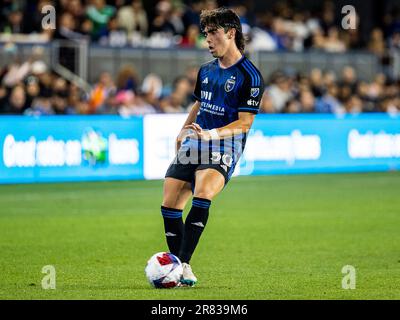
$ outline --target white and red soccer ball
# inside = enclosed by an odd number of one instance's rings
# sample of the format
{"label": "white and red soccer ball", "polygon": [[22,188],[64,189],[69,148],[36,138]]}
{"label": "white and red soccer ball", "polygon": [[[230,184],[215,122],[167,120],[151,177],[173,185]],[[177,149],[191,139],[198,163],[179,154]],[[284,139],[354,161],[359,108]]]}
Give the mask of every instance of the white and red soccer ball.
{"label": "white and red soccer ball", "polygon": [[155,254],[148,260],[147,265],[145,269],[145,273],[147,278],[151,285],[157,288],[172,288],[178,285],[182,276],[183,270],[181,262],[178,257],[170,253],[166,252],[160,252]]}

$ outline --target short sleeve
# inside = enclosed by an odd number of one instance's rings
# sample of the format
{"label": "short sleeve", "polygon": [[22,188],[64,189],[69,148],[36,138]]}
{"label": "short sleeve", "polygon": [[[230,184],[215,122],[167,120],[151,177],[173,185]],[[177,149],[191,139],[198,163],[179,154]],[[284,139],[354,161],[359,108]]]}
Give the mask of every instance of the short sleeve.
{"label": "short sleeve", "polygon": [[263,95],[264,89],[264,83],[261,75],[257,72],[250,70],[249,74],[246,74],[241,88],[240,88],[238,108],[238,112],[248,112],[252,113],[257,114],[260,106],[260,102]]}

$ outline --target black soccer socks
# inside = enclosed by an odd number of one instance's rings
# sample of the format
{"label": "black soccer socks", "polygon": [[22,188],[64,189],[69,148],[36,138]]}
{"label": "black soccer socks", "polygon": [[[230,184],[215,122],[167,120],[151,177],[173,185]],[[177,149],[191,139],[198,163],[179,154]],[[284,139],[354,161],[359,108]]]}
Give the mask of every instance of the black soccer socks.
{"label": "black soccer socks", "polygon": [[182,210],[164,207],[165,206],[161,206],[161,211],[164,221],[164,226],[166,238],[169,250],[173,255],[179,256],[179,253],[184,230],[184,226],[182,218]]}
{"label": "black soccer socks", "polygon": [[184,231],[183,238],[179,254],[179,258],[180,258],[182,262],[189,263],[189,262],[207,222],[209,214],[209,208],[211,204],[211,200],[194,197],[192,201],[192,207],[185,221]]}

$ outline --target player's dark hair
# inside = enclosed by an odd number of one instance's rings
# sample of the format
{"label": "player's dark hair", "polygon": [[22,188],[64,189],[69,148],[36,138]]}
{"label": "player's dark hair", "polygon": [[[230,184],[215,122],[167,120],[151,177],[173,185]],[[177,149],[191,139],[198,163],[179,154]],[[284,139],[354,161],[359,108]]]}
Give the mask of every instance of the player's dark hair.
{"label": "player's dark hair", "polygon": [[222,27],[226,33],[229,29],[233,28],[236,30],[235,37],[235,42],[238,49],[243,54],[245,47],[245,40],[243,35],[242,28],[239,17],[233,10],[224,7],[212,10],[202,10],[200,17],[200,22],[201,30],[204,31],[206,27],[211,27],[218,28]]}

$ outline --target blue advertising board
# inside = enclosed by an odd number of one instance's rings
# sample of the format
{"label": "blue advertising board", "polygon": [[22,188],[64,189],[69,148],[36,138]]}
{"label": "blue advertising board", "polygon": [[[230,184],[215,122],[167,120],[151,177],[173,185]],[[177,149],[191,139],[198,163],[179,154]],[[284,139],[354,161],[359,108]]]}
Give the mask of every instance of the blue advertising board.
{"label": "blue advertising board", "polygon": [[257,116],[247,142],[246,149],[240,167],[240,174],[249,175],[298,173],[331,172],[387,171],[400,169],[400,117],[392,116],[385,114],[362,114],[341,116],[329,115],[289,115]]}
{"label": "blue advertising board", "polygon": [[63,181],[102,180],[113,179],[143,179],[143,122],[141,117],[125,119],[117,116],[51,116],[37,118],[33,117],[1,116],[0,121],[0,183]]}
{"label": "blue advertising board", "polygon": [[[45,117],[7,116],[0,117],[0,183],[16,183],[140,179],[157,179],[163,177],[168,166],[174,155],[174,140],[184,120],[184,115],[149,115],[142,117],[123,118],[118,116],[49,116]],[[245,151],[235,173],[241,175],[251,175],[303,173],[387,171],[400,169],[400,117],[383,114],[368,114],[339,116],[329,115],[265,115],[259,114],[256,118],[248,138]]]}

